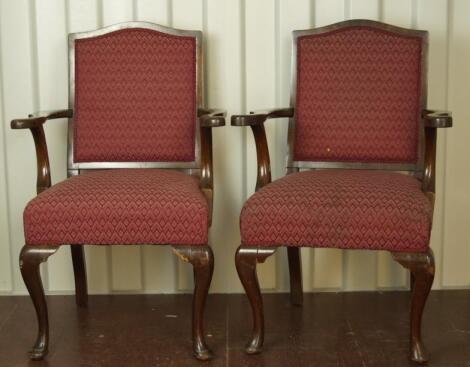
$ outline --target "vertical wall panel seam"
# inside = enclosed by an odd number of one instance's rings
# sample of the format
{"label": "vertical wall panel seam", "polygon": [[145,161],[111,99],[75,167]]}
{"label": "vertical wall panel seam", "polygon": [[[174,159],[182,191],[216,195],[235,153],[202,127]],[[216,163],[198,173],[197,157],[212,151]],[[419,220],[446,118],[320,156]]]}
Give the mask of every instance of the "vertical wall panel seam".
{"label": "vertical wall panel seam", "polygon": [[[29,1],[29,19],[30,21],[29,36],[31,55],[30,66],[31,64],[31,74],[32,100],[33,111],[26,111],[29,113],[40,110],[40,99],[39,82],[38,59],[37,15],[37,5],[36,0]],[[49,271],[48,262],[44,262],[42,268],[42,275],[44,287],[45,290],[50,290]]]}
{"label": "vertical wall panel seam", "polygon": [[378,7],[379,12],[378,17],[379,21],[383,21],[384,17],[384,0],[378,0]]}
{"label": "vertical wall panel seam", "polygon": [[[443,154],[444,156],[442,161],[444,164],[442,168],[443,172],[442,180],[437,184],[441,184],[442,206],[442,213],[440,218],[441,236],[439,245],[440,249],[440,257],[438,266],[440,267],[439,276],[437,280],[439,290],[443,287],[444,260],[443,262],[445,248],[444,244],[445,218],[445,191],[446,171],[447,135],[446,130],[443,129],[437,133],[443,138],[441,142],[443,149]],[[445,76],[445,96],[444,107],[447,111],[448,107],[449,76],[449,64],[450,42],[450,9],[449,2],[446,0],[446,36],[445,34],[446,43]]]}
{"label": "vertical wall panel seam", "polygon": [[99,28],[103,27],[104,19],[104,15],[103,13],[104,11],[103,6],[104,8],[103,1],[104,0],[96,0],[96,15],[98,28]]}
{"label": "vertical wall panel seam", "polygon": [[167,23],[169,27],[171,27],[173,23],[173,5],[172,0],[167,0]]}
{"label": "vertical wall panel seam", "polygon": [[[64,3],[64,17],[66,36],[68,40],[68,35],[70,31],[70,7],[70,0],[66,0]],[[68,54],[68,41],[67,43],[67,56]],[[67,70],[69,69],[67,64]],[[67,91],[68,93],[68,89],[67,87]]]}
{"label": "vertical wall panel seam", "polygon": [[30,10],[29,14],[30,18],[30,31],[31,63],[32,93],[33,91],[33,108],[36,112],[40,107],[39,81],[38,62],[38,51],[37,28],[37,21],[36,0],[30,1]]}
{"label": "vertical wall panel seam", "polygon": [[415,29],[417,28],[418,20],[418,7],[417,0],[411,0],[411,28]]}
{"label": "vertical wall panel seam", "polygon": [[204,103],[204,107],[208,107],[208,81],[209,83],[208,76],[209,72],[208,71],[209,47],[210,47],[208,40],[208,7],[207,0],[202,0],[202,20],[203,42],[203,78],[204,88],[203,93],[204,91],[203,99]]}
{"label": "vertical wall panel seam", "polygon": [[[246,55],[246,0],[240,0],[240,45],[241,43],[240,52],[240,63],[241,71],[240,69],[241,79],[241,113],[247,113],[247,73],[246,62],[247,64]],[[247,140],[248,128],[243,128],[242,139],[242,147],[243,145],[242,154],[242,199],[243,203],[247,198],[248,192],[247,157]]]}
{"label": "vertical wall panel seam", "polygon": [[[444,269],[445,247],[444,245],[446,229],[446,216],[447,206],[446,199],[447,167],[448,163],[447,150],[448,143],[447,132],[443,130],[441,137],[443,134],[444,156],[443,162],[444,164],[443,170],[442,191],[442,208],[443,214],[441,220],[441,236],[442,234],[441,243],[441,248],[442,246],[440,262],[439,266],[441,267],[440,288],[444,288]],[[454,20],[453,18],[454,4],[453,0],[447,0],[447,17],[446,52],[446,75],[445,104],[445,108],[449,109],[450,70],[451,50],[451,44],[453,47],[453,34]]]}
{"label": "vertical wall panel seam", "polygon": [[[281,58],[280,49],[280,5],[280,0],[275,0],[274,13],[274,31],[275,43],[274,50],[275,56],[274,54],[275,66],[275,100],[276,106],[280,106],[281,99],[280,92],[280,84],[281,80],[280,75],[280,56]],[[279,132],[280,134],[279,124],[276,124],[276,140],[278,137]]]}
{"label": "vertical wall panel seam", "polygon": [[315,19],[315,0],[311,0],[310,3],[310,22],[311,28],[314,28],[315,24],[316,24]]}
{"label": "vertical wall panel seam", "polygon": [[351,0],[344,0],[344,19],[351,19],[352,15],[352,7]]}
{"label": "vertical wall panel seam", "polygon": [[138,7],[137,0],[131,0],[132,2],[132,20],[135,21],[137,20],[138,16]]}
{"label": "vertical wall panel seam", "polygon": [[[3,67],[2,40],[0,34],[0,104],[2,107],[2,115],[0,118],[2,122],[3,138],[3,158],[5,170],[5,175],[3,179],[5,185],[6,215],[7,233],[6,237],[7,239],[8,253],[8,257],[10,260],[9,268],[10,266],[10,284],[9,286],[11,291],[14,291],[14,281],[13,283],[14,275],[14,269],[13,267],[16,262],[12,261],[13,259],[13,255],[11,239],[11,224],[10,217],[11,213],[10,192],[7,176],[8,169],[7,150],[6,144],[7,122],[5,108],[5,104],[4,93],[5,89],[3,83],[4,78],[3,75]],[[1,23],[1,17],[0,20]]]}
{"label": "vertical wall panel seam", "polygon": [[[279,108],[281,99],[280,92],[280,85],[281,81],[280,72],[280,56],[281,58],[280,49],[281,49],[280,44],[280,0],[275,0],[274,7],[274,20],[273,24],[274,28],[274,65],[275,81],[274,96],[275,106]],[[276,253],[275,270],[275,280],[274,289],[279,290],[280,279],[278,279],[282,272],[282,267],[281,260],[283,260],[279,253]],[[281,134],[281,127],[278,120],[275,125],[273,151],[277,154],[279,142]],[[283,165],[283,161],[279,162],[274,162],[278,165]]]}
{"label": "vertical wall panel seam", "polygon": [[208,98],[209,96],[208,92],[209,82],[209,73],[208,68],[209,62],[209,51],[210,45],[208,41],[209,40],[208,33],[208,5],[207,0],[202,0],[202,18],[203,46],[203,81],[204,85],[203,94],[203,106],[208,108],[209,104]]}

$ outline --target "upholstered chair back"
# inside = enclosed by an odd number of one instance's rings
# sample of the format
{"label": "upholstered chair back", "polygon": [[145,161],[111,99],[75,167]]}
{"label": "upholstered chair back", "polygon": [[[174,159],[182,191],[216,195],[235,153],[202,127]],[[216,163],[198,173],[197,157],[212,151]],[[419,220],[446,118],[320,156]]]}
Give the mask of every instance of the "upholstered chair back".
{"label": "upholstered chair back", "polygon": [[366,25],[345,27],[316,34],[299,35],[296,41],[295,133],[292,153],[294,161],[341,162],[417,164],[419,155],[420,125],[422,98],[422,51],[426,44],[426,37],[402,34]]}
{"label": "upholstered chair back", "polygon": [[197,91],[196,84],[196,37],[167,34],[152,29],[136,28],[125,28],[97,36],[73,39],[74,88],[72,97],[74,106],[73,133],[73,162],[188,162],[195,161]]}

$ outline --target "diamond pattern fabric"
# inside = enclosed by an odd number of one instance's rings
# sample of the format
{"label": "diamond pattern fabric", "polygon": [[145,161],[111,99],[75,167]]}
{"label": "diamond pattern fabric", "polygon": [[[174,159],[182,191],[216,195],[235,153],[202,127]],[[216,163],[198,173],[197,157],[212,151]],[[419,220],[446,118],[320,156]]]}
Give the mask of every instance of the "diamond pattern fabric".
{"label": "diamond pattern fabric", "polygon": [[403,36],[365,26],[354,26],[322,34],[302,36],[298,38],[297,53],[297,77],[294,156],[295,161],[413,163],[417,163],[420,109],[422,39],[418,37]]}
{"label": "diamond pattern fabric", "polygon": [[51,187],[30,201],[24,212],[24,223],[26,243],[30,245],[95,244],[165,244],[190,245],[207,244],[208,218],[208,204],[200,189],[198,179],[176,171],[156,169],[123,169],[95,171],[72,177]]}
{"label": "diamond pattern fabric", "polygon": [[74,162],[95,162],[176,161],[195,161],[196,83],[196,38],[190,37],[174,36],[147,29],[132,28],[117,31],[97,37],[80,39],[75,40],[75,97],[74,120]]}
{"label": "diamond pattern fabric", "polygon": [[420,182],[413,177],[401,174],[375,171],[341,170],[313,170],[288,175],[264,187],[249,198],[242,209],[240,221],[242,245],[249,246],[299,246],[417,252],[424,251],[428,248],[432,221],[432,206],[429,200],[421,190]]}

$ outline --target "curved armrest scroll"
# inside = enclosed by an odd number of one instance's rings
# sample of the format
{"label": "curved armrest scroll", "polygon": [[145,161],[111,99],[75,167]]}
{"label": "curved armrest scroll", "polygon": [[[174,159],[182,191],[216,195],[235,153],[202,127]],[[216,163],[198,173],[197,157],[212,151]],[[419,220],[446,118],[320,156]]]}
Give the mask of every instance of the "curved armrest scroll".
{"label": "curved armrest scroll", "polygon": [[451,112],[447,111],[424,110],[423,113],[423,118],[425,123],[425,127],[438,128],[449,128],[453,126],[453,121]]}
{"label": "curved armrest scroll", "polygon": [[225,122],[226,112],[225,110],[217,109],[198,109],[198,117],[200,120],[200,126],[206,128],[218,127],[225,126]]}
{"label": "curved armrest scroll", "polygon": [[231,126],[251,126],[263,124],[267,119],[289,117],[293,117],[294,113],[294,108],[280,108],[276,109],[264,110],[250,112],[250,114],[246,115],[235,115],[231,117]]}

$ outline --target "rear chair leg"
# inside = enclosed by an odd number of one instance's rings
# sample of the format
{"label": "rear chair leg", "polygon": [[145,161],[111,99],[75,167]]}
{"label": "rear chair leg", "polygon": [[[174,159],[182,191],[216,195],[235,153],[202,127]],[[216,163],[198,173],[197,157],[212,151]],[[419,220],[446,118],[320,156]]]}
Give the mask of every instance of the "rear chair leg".
{"label": "rear chair leg", "polygon": [[32,300],[36,311],[38,323],[38,332],[36,341],[30,353],[30,360],[40,360],[44,358],[48,351],[49,337],[48,312],[40,272],[40,264],[45,261],[58,250],[58,246],[35,246],[25,245],[22,249],[20,255],[20,267],[22,276]]}
{"label": "rear chair leg", "polygon": [[287,247],[290,279],[290,291],[291,301],[293,305],[300,306],[303,304],[302,274],[300,248],[296,247]]}
{"label": "rear chair leg", "polygon": [[70,245],[71,249],[73,268],[74,272],[76,304],[80,307],[87,307],[88,303],[87,278],[86,273],[85,257],[84,254],[84,250],[82,245]]}
{"label": "rear chair leg", "polygon": [[412,275],[412,296],[410,328],[410,357],[413,362],[422,363],[428,361],[428,356],[422,341],[421,332],[421,325],[423,312],[427,298],[432,287],[435,271],[434,257],[431,248],[426,253],[392,253],[392,257],[405,268],[409,269]]}
{"label": "rear chair leg", "polygon": [[180,259],[193,265],[195,286],[193,297],[192,314],[192,329],[193,351],[195,357],[200,360],[210,360],[214,355],[207,345],[205,341],[203,322],[205,303],[212,278],[214,263],[212,249],[208,246],[174,246],[174,252]]}
{"label": "rear chair leg", "polygon": [[410,272],[410,291],[412,295],[413,293],[414,286],[415,282],[415,278],[412,272]]}
{"label": "rear chair leg", "polygon": [[261,352],[264,340],[264,319],[262,299],[258,280],[256,270],[257,263],[262,263],[277,250],[273,248],[248,247],[240,246],[237,250],[235,259],[237,271],[245,290],[252,309],[253,319],[253,329],[251,338],[247,344],[246,349],[246,353],[251,354],[256,354]]}

